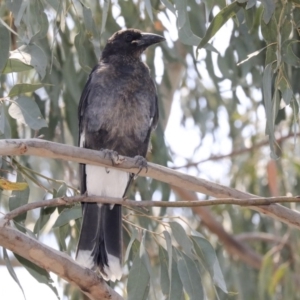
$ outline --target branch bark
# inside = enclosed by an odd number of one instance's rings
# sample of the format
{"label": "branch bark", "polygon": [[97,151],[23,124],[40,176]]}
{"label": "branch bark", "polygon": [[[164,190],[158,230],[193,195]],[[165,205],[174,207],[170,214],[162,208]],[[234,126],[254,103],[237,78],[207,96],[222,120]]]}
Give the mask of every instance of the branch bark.
{"label": "branch bark", "polygon": [[34,209],[44,207],[52,207],[66,205],[72,205],[79,202],[93,202],[107,204],[118,204],[130,207],[191,207],[189,208],[199,207],[228,204],[241,206],[268,205],[274,203],[281,203],[300,202],[300,197],[270,197],[254,198],[244,199],[226,198],[214,200],[208,200],[202,201],[195,198],[194,200],[188,200],[172,202],[166,201],[153,201],[147,200],[139,201],[109,197],[91,196],[84,196],[62,197],[47,200],[32,202],[17,208],[6,214],[4,218],[10,220],[21,214]]}
{"label": "branch bark", "polygon": [[96,275],[96,273],[79,265],[66,254],[53,249],[26,235],[8,225],[6,220],[0,218],[0,246],[10,250],[19,255],[27,259],[41,267],[56,274],[70,283],[76,286],[92,300],[106,299],[113,300],[122,300],[123,298],[106,284],[104,280]]}
{"label": "branch bark", "polygon": [[[37,139],[22,139],[18,140],[0,140],[0,155],[31,155],[43,157],[67,160],[84,163],[123,169],[137,174],[140,170],[136,167],[134,158],[126,157],[121,165],[113,165],[111,160],[105,157],[104,153],[100,151],[91,150]],[[162,166],[151,163],[148,163],[148,170],[143,170],[138,174],[141,176],[148,176],[155,179],[169,184],[175,186],[209,195],[218,198],[227,198],[229,197],[239,199],[257,198],[257,196],[228,187],[210,182],[206,180],[178,172]],[[271,204],[267,206],[248,206],[252,209],[276,219],[282,222],[300,229],[300,213],[287,208],[278,204]]]}

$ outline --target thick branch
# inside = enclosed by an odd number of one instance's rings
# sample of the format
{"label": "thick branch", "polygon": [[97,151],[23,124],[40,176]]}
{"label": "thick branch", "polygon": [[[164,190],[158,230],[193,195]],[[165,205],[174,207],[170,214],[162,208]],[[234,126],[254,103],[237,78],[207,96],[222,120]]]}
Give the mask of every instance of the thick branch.
{"label": "thick branch", "polygon": [[227,198],[212,200],[198,201],[200,200],[191,201],[189,200],[172,202],[166,201],[150,201],[146,200],[142,201],[138,201],[126,199],[115,198],[111,197],[89,196],[83,196],[63,197],[29,203],[25,205],[19,207],[13,210],[5,215],[5,219],[10,220],[21,214],[33,209],[44,207],[49,207],[67,205],[71,205],[78,202],[93,202],[109,204],[118,204],[131,207],[201,207],[208,206],[229,204],[234,205],[245,206],[264,205],[268,205],[274,203],[281,203],[300,202],[300,197],[268,197],[243,199]]}
{"label": "thick branch", "polygon": [[[123,169],[137,174],[139,170],[135,165],[135,159],[127,157],[121,165],[113,166],[111,161],[100,151],[85,149],[80,148],[37,139],[22,139],[18,140],[0,140],[0,155],[30,155],[67,160],[84,163]],[[140,176],[148,176],[155,179],[169,184],[175,186],[205,194],[218,198],[225,198],[230,197],[240,199],[257,198],[257,196],[228,187],[220,185],[198,178],[172,170],[166,167],[160,166],[152,163],[148,163],[148,173],[145,169],[140,172]],[[289,225],[291,225],[300,229],[300,213],[296,212],[278,204],[272,204],[267,206],[262,206],[250,207],[251,209],[256,210],[271,217],[275,218]]]}
{"label": "thick branch", "polygon": [[41,267],[56,274],[70,283],[78,287],[92,300],[104,299],[115,300],[122,300],[123,298],[107,285],[104,280],[98,277],[95,272],[85,268],[83,268],[79,265],[66,254],[53,249],[22,233],[16,230],[7,224],[7,220],[0,219],[0,246],[10,250],[19,255],[27,259]]}

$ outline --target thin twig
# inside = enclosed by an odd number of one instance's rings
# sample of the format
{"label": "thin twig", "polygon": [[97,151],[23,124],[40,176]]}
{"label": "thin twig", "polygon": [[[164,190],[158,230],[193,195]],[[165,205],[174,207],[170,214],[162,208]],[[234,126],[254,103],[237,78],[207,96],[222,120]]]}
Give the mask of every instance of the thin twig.
{"label": "thin twig", "polygon": [[217,205],[222,205],[226,204],[244,206],[250,206],[269,205],[275,203],[283,203],[300,202],[300,197],[271,197],[253,198],[245,199],[227,198],[211,200],[197,201],[178,201],[174,202],[164,201],[152,201],[148,200],[140,201],[108,197],[92,196],[85,196],[61,197],[47,200],[29,203],[25,205],[19,207],[13,210],[5,215],[5,219],[10,220],[21,214],[34,209],[44,207],[48,207],[68,205],[72,205],[79,202],[92,202],[110,204],[117,204],[124,205],[130,207],[199,207]]}

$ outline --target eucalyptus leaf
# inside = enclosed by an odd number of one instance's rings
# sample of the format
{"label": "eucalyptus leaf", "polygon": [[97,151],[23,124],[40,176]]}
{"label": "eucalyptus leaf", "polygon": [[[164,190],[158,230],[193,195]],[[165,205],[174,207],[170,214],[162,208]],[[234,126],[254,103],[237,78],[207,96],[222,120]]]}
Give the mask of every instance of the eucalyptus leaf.
{"label": "eucalyptus leaf", "polygon": [[36,84],[31,84],[23,83],[21,84],[17,84],[13,86],[8,95],[9,97],[13,97],[18,95],[30,92],[33,92],[38,89],[44,86],[45,85],[40,83]]}
{"label": "eucalyptus leaf", "polygon": [[181,225],[179,223],[175,222],[171,222],[168,224],[170,224],[172,231],[174,237],[177,242],[182,248],[188,256],[193,257],[194,255],[192,252],[193,248],[193,244],[192,242]]}
{"label": "eucalyptus leaf", "polygon": [[7,269],[9,273],[13,279],[17,284],[21,290],[25,300],[27,300],[26,299],[23,288],[22,287],[16,274],[13,267],[12,266],[10,260],[8,256],[7,251],[4,247],[3,249],[3,258],[5,262]]}
{"label": "eucalyptus leaf", "polygon": [[7,28],[0,24],[0,46],[1,44],[0,51],[0,74],[1,74],[7,62],[9,56],[10,40],[10,34]]}
{"label": "eucalyptus leaf", "polygon": [[264,7],[263,19],[265,23],[269,23],[270,20],[275,10],[275,2],[272,0],[261,0],[261,2]]}
{"label": "eucalyptus leaf", "polygon": [[286,40],[282,45],[282,60],[288,64],[293,66],[296,67],[300,67],[300,58],[297,56],[295,54],[293,50],[293,46],[300,43],[299,42],[298,40],[291,39],[293,40]]}
{"label": "eucalyptus leaf", "polygon": [[142,258],[138,252],[135,258],[134,257],[133,263],[128,276],[127,287],[127,291],[128,295],[127,300],[143,300],[147,299],[149,291],[150,285],[150,276],[148,272],[147,268],[144,263]]}
{"label": "eucalyptus leaf", "polygon": [[124,258],[125,263],[128,259],[131,248],[134,242],[138,236],[138,231],[134,226],[132,229],[131,236],[130,240],[128,244]]}
{"label": "eucalyptus leaf", "polygon": [[110,0],[104,0],[102,9],[102,13],[101,30],[101,35],[104,31],[107,19],[110,3]]}
{"label": "eucalyptus leaf", "polygon": [[203,48],[208,42],[219,30],[227,21],[231,18],[242,8],[242,4],[240,4],[237,2],[233,2],[220,11],[213,19],[208,28],[203,38],[200,42],[197,48],[197,50]]}
{"label": "eucalyptus leaf", "polygon": [[75,206],[73,207],[64,209],[58,217],[53,226],[53,228],[59,227],[67,224],[72,220],[77,219],[82,217],[82,210],[80,206]]}
{"label": "eucalyptus leaf", "polygon": [[201,276],[197,267],[196,266],[194,261],[189,257],[183,253],[181,253],[177,256],[178,260],[177,264],[179,275],[184,288],[188,295],[190,300],[199,300],[204,299],[204,292],[201,279]]}
{"label": "eucalyptus leaf", "polygon": [[151,0],[145,0],[145,4],[146,10],[151,21],[153,22],[153,14],[152,9]]}
{"label": "eucalyptus leaf", "polygon": [[24,96],[22,96],[18,98],[10,105],[9,110],[9,112],[10,116],[24,124],[28,125],[31,129],[38,130],[44,127],[48,126],[45,120],[44,120],[38,107],[34,100]]}
{"label": "eucalyptus leaf", "polygon": [[168,260],[168,271],[170,282],[172,279],[172,242],[171,237],[168,231],[165,230],[164,232],[163,230],[163,234],[165,238],[167,249],[169,262]]}
{"label": "eucalyptus leaf", "polygon": [[58,299],[60,299],[56,288],[53,284],[53,281],[48,272],[44,269],[40,267],[28,260],[14,253],[14,255],[18,261],[22,264],[31,275],[40,283],[46,284],[50,289],[54,292]]}
{"label": "eucalyptus leaf", "polygon": [[169,294],[170,288],[170,279],[168,273],[168,263],[169,259],[167,251],[161,246],[159,246],[159,251],[160,269],[160,286],[161,284],[162,293],[166,296],[170,295]]}

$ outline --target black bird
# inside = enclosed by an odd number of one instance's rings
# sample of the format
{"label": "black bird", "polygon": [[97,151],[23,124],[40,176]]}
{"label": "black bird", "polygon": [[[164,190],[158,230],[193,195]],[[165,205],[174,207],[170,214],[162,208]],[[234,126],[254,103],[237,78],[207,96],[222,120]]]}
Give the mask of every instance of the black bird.
{"label": "black bird", "polygon": [[[79,146],[95,150],[106,149],[118,152],[118,154],[131,157],[137,157],[138,162],[140,157],[145,157],[148,149],[151,131],[156,128],[158,120],[158,108],[156,87],[150,75],[148,66],[141,61],[141,55],[147,47],[165,40],[162,36],[149,33],[144,33],[136,29],[128,29],[115,32],[107,42],[99,62],[94,68],[90,74],[81,96],[78,110],[79,124]],[[122,207],[118,205],[103,205],[95,203],[82,203],[83,215],[82,226],[76,255],[76,259],[81,265],[94,270],[99,270],[104,279],[114,281],[122,277]],[[81,194],[116,197],[123,197],[134,175],[123,171],[90,165],[80,164]]]}

